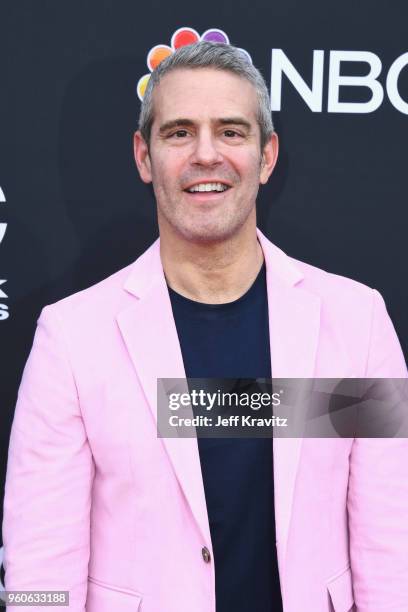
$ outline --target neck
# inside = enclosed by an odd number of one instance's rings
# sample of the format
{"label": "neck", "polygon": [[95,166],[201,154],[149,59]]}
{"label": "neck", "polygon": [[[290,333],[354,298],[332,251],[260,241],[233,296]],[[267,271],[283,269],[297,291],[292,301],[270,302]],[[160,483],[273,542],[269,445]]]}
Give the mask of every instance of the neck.
{"label": "neck", "polygon": [[224,303],[236,300],[247,291],[257,277],[263,263],[263,253],[256,235],[256,227],[255,222],[251,226],[220,242],[207,244],[194,243],[177,236],[161,233],[160,248],[161,260],[168,285],[175,291],[190,299],[204,303]]}

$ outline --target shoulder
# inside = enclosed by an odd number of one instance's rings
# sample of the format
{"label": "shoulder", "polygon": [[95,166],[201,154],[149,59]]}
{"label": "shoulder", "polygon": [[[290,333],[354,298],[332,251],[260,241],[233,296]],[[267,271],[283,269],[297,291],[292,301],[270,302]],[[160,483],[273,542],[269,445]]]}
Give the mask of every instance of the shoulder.
{"label": "shoulder", "polygon": [[268,239],[258,230],[258,235],[268,264],[272,267],[274,275],[282,280],[285,285],[294,286],[318,296],[323,302],[334,301],[340,305],[348,306],[352,303],[357,304],[366,304],[372,300],[378,292],[374,289],[363,283],[348,277],[333,273],[290,256]]}
{"label": "shoulder", "polygon": [[343,304],[371,302],[378,292],[373,288],[361,282],[346,276],[336,274],[291,257],[287,256],[290,261],[302,274],[302,288],[318,294],[322,298],[339,300]]}
{"label": "shoulder", "polygon": [[44,307],[42,311],[42,315],[55,313],[55,315],[61,317],[66,320],[66,317],[70,319],[78,317],[84,317],[90,321],[103,312],[115,311],[120,308],[122,302],[126,300],[126,295],[123,290],[123,286],[134,265],[134,261],[133,263],[123,268],[102,280],[80,291],[74,293]]}
{"label": "shoulder", "polygon": [[296,271],[297,279],[296,287],[315,296],[319,303],[320,313],[320,343],[336,348],[336,353],[343,351],[353,366],[352,371],[361,372],[363,376],[380,377],[407,377],[407,371],[404,358],[398,338],[382,295],[375,289],[363,283],[341,275],[335,274],[285,255],[287,265]]}
{"label": "shoulder", "polygon": [[352,341],[358,339],[367,338],[371,335],[373,326],[377,318],[389,318],[384,300],[378,290],[349,277],[333,273],[300,260],[286,256],[291,265],[297,270],[300,279],[296,286],[300,291],[304,291],[316,297],[320,304],[320,310],[321,326],[336,328],[336,333],[341,334],[343,338],[349,336]]}
{"label": "shoulder", "polygon": [[159,248],[159,240],[156,240],[133,262],[102,280],[80,291],[74,293],[58,301],[48,305],[43,308],[42,314],[54,312],[71,321],[77,320],[86,321],[91,324],[101,318],[105,320],[114,318],[116,314],[134,300],[134,296],[143,291],[154,277],[161,272]]}

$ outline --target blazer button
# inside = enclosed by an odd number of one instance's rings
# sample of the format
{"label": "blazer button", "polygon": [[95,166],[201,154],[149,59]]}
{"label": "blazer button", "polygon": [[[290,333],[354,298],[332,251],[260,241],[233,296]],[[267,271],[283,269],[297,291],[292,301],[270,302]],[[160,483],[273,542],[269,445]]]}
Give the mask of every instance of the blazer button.
{"label": "blazer button", "polygon": [[203,547],[201,553],[202,551],[202,555],[204,562],[209,563],[211,559],[211,556],[209,551],[207,547]]}

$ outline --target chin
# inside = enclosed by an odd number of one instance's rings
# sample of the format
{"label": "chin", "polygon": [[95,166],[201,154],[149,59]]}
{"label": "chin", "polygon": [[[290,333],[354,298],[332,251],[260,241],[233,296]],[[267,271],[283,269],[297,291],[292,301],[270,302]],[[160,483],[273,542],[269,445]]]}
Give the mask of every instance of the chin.
{"label": "chin", "polygon": [[235,223],[233,226],[225,226],[204,224],[206,225],[199,225],[192,227],[178,227],[176,231],[182,235],[184,239],[197,244],[214,244],[228,239],[238,232],[239,228]]}
{"label": "chin", "polygon": [[191,214],[191,211],[171,211],[164,208],[160,210],[162,220],[171,228],[174,233],[184,240],[196,244],[215,244],[225,241],[238,234],[247,221],[254,207],[248,208],[250,209],[234,207],[235,209],[227,208],[222,211],[211,211],[207,210],[205,214]]}

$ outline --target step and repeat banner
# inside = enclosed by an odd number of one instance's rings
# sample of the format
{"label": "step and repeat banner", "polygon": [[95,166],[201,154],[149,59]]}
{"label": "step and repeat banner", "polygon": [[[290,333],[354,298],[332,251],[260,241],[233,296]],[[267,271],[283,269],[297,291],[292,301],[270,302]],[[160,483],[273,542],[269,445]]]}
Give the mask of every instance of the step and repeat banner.
{"label": "step and repeat banner", "polygon": [[280,141],[280,159],[268,185],[261,189],[258,201],[258,225],[271,240],[290,255],[331,272],[351,277],[381,291],[407,357],[408,352],[407,213],[408,49],[406,30],[408,10],[404,2],[327,3],[323,0],[270,2],[264,1],[221,3],[211,0],[202,5],[185,1],[137,3],[133,0],[43,1],[21,1],[0,7],[2,30],[0,45],[0,367],[1,377],[0,480],[2,500],[9,435],[19,382],[32,342],[37,318],[43,306],[93,284],[135,260],[158,235],[153,191],[141,182],[133,162],[132,139],[147,78],[159,61],[179,46],[199,39],[229,42],[244,50],[263,74],[271,92],[271,109]]}

